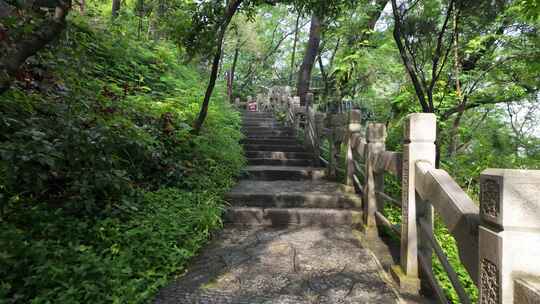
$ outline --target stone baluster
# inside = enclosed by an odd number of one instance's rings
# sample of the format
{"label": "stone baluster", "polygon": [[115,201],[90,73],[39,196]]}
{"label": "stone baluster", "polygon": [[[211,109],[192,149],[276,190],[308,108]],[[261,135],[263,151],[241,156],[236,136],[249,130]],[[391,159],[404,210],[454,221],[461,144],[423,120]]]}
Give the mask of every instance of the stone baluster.
{"label": "stone baluster", "polygon": [[378,153],[385,151],[386,128],[384,124],[380,123],[369,123],[367,127],[366,137],[367,141],[367,145],[364,156],[365,162],[365,179],[366,181],[364,187],[364,223],[366,232],[370,233],[374,232],[376,227],[375,214],[377,210],[377,191],[383,192],[384,183],[383,174],[381,173],[376,173],[374,169],[374,156]]}
{"label": "stone baluster", "polygon": [[240,106],[240,99],[241,98],[237,97],[235,99],[235,105],[239,110]]}
{"label": "stone baluster", "polygon": [[481,174],[480,181],[480,216],[481,222],[479,230],[479,274],[478,281],[480,297],[479,304],[517,303],[539,303],[540,255],[540,170],[522,170],[488,169]]}
{"label": "stone baluster", "polygon": [[354,173],[355,175],[354,154],[352,148],[353,143],[352,142],[352,136],[360,132],[361,130],[361,110],[352,110],[349,114],[349,120],[348,124],[346,137],[347,143],[346,168],[347,175],[346,178],[346,184],[349,186],[354,186]]}
{"label": "stone baluster", "polygon": [[[418,220],[420,217],[427,223],[428,227],[432,227],[433,223],[433,208],[429,203],[422,201],[416,193],[415,176],[415,165],[417,161],[423,161],[435,165],[436,148],[434,143],[436,139],[436,115],[429,113],[416,113],[408,115],[404,128],[404,139],[402,173],[402,209],[401,242],[400,265],[392,268],[392,273],[394,277],[398,282],[401,289],[416,293],[420,289],[420,284],[418,266],[418,257],[419,251],[431,266],[431,251],[430,246],[426,244],[427,240],[422,236],[418,234]],[[429,268],[424,270],[431,271]]]}
{"label": "stone baluster", "polygon": [[300,127],[300,117],[297,112],[300,108],[300,97],[298,96],[294,96],[293,99],[292,105],[293,121],[293,126],[295,133]]}

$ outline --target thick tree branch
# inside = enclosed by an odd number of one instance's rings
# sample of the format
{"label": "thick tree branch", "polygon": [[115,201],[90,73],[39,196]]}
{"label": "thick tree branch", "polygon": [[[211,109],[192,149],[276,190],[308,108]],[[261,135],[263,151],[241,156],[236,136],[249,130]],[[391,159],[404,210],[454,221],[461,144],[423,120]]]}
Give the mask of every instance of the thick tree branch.
{"label": "thick tree branch", "polygon": [[[433,90],[442,69],[439,71],[438,66],[442,54],[442,50],[444,43],[444,35],[447,29],[451,14],[453,10],[454,4],[454,0],[451,0],[448,5],[446,15],[441,29],[438,34],[437,43],[433,59],[432,60],[432,75],[431,79],[430,84],[427,91],[428,99],[429,104],[432,109],[434,108],[433,99]],[[443,67],[446,60],[451,46],[449,46],[447,51],[444,56],[443,63]]]}
{"label": "thick tree branch", "polygon": [[463,103],[457,105],[445,111],[441,115],[441,120],[446,120],[452,115],[456,113],[463,112],[467,110],[487,105],[491,105],[495,104],[506,103],[515,101],[515,96],[505,96],[501,98],[493,98],[487,97],[476,99],[467,104]]}
{"label": "thick tree branch", "polygon": [[425,94],[423,90],[417,75],[414,67],[411,61],[403,44],[402,39],[403,36],[401,26],[402,26],[401,17],[397,5],[396,0],[391,0],[392,5],[392,9],[394,17],[394,28],[393,33],[394,39],[398,48],[400,55],[411,80],[419,101],[422,108],[423,112],[432,112],[433,110],[427,103],[425,98]]}
{"label": "thick tree branch", "polygon": [[4,56],[0,60],[0,95],[8,90],[20,66],[30,57],[34,55],[45,47],[49,43],[59,36],[66,27],[66,17],[71,7],[71,1],[57,1],[53,17],[42,22],[35,32],[26,35],[19,40],[15,42],[13,47],[9,47]]}

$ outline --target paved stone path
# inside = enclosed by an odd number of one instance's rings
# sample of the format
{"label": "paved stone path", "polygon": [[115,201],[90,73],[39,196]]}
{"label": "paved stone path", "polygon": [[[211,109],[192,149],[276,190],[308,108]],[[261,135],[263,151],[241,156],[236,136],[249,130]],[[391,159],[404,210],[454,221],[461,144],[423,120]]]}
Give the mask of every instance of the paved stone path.
{"label": "paved stone path", "polygon": [[258,304],[263,303],[396,303],[399,299],[383,278],[382,269],[371,252],[363,247],[353,230],[361,221],[361,199],[348,188],[343,185],[325,180],[325,169],[318,166],[312,155],[296,139],[291,129],[281,126],[269,113],[244,113],[245,153],[249,163],[244,179],[226,196],[231,205],[225,218],[229,223],[198,256],[186,273],[169,286],[160,291],[154,303]]}
{"label": "paved stone path", "polygon": [[350,227],[323,228],[319,227],[276,228],[266,227],[239,227],[229,226],[217,235],[214,240],[194,262],[188,272],[171,285],[161,291],[155,303],[303,303],[397,303],[397,296],[381,276],[381,269],[369,250],[363,248]]}

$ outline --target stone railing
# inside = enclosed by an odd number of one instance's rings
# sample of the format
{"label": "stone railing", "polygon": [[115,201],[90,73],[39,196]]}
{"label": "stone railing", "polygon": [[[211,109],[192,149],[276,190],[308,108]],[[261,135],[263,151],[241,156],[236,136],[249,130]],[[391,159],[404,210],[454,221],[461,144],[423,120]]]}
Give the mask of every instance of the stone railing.
{"label": "stone railing", "polygon": [[[344,175],[346,184],[354,187],[363,199],[363,230],[369,234],[384,226],[394,232],[401,240],[400,264],[392,267],[392,275],[402,289],[414,292],[419,290],[421,281],[428,282],[441,304],[449,302],[434,275],[432,267],[432,255],[436,256],[442,265],[462,303],[472,303],[433,233],[433,222],[435,214],[440,218],[456,241],[461,262],[478,288],[480,296],[479,303],[540,303],[540,170],[519,170],[487,169],[481,175],[480,207],[465,193],[446,171],[435,168],[436,115],[426,113],[414,113],[407,117],[404,129],[403,152],[386,151],[385,145],[386,133],[385,125],[371,122],[362,126],[360,110],[337,114],[321,113],[314,110],[313,95],[308,94],[305,105],[300,106],[300,98],[290,96],[290,90],[272,87],[267,94],[257,96],[258,110],[278,112],[313,154],[314,159],[327,167],[329,177],[335,177],[340,170]],[[396,199],[384,192],[384,174],[395,176],[401,183],[401,199]],[[401,225],[393,225],[381,210],[389,203],[401,208]],[[345,159],[339,161],[342,147],[346,148]]]}

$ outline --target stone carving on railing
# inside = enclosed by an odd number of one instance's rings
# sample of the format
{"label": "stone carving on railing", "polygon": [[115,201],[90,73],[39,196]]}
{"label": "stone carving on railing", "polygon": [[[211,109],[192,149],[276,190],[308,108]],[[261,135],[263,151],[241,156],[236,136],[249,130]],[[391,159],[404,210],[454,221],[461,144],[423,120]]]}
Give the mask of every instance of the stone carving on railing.
{"label": "stone carving on railing", "polygon": [[495,219],[499,216],[500,194],[500,186],[498,182],[494,179],[487,179],[483,181],[481,193],[482,201],[483,202],[481,211],[483,216],[488,217]]}
{"label": "stone carving on railing", "polygon": [[[482,173],[480,181],[481,189],[480,209],[481,213],[481,226],[479,232],[479,254],[478,261],[482,265],[480,277],[484,276],[487,280],[480,280],[480,303],[514,303],[514,281],[522,277],[533,276],[540,277],[540,201],[539,197],[540,189],[540,170],[522,170],[488,169]],[[497,282],[497,294],[493,290],[494,282]],[[499,212],[483,212],[486,210],[496,210]]]}
{"label": "stone carving on railing", "polygon": [[480,272],[480,292],[482,296],[481,304],[497,304],[501,302],[499,296],[500,292],[499,271],[497,266],[492,262],[487,259],[482,259],[481,263]]}

